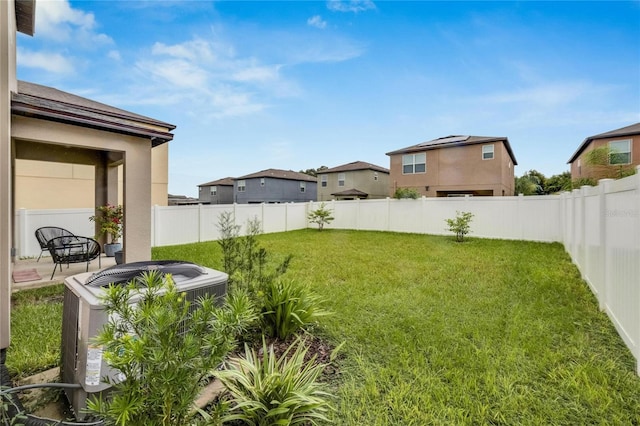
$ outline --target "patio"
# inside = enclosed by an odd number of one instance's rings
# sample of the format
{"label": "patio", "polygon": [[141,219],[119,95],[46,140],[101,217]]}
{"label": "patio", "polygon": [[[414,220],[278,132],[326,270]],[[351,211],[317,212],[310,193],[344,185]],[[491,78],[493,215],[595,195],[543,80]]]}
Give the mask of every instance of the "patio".
{"label": "patio", "polygon": [[[52,258],[43,256],[38,263],[37,258],[20,259],[15,261],[13,265],[13,272],[22,271],[27,271],[35,269],[37,273],[41,278],[36,280],[21,282],[14,282],[12,279],[12,292],[25,289],[37,288],[60,283],[69,276],[85,272],[86,270],[86,263],[73,263],[67,266],[62,266],[62,273],[58,267],[52,281],[50,279],[54,266]],[[94,272],[115,265],[115,257],[106,257],[103,253],[100,258],[100,263],[96,260],[90,262],[89,267],[89,272]]]}

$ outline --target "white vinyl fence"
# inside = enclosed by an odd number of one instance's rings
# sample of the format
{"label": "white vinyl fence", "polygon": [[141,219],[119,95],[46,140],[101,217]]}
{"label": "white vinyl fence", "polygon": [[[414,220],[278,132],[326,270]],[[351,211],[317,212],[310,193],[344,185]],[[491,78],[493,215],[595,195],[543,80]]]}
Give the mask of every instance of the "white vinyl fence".
{"label": "white vinyl fence", "polygon": [[[480,237],[562,243],[598,300],[601,308],[606,312],[636,359],[640,361],[640,174],[616,181],[604,180],[596,187],[587,187],[557,196],[429,198],[414,200],[394,200],[333,201],[325,203],[336,219],[325,228],[436,234],[447,234],[445,219],[455,217],[457,211],[473,212],[472,236]],[[238,225],[244,226],[249,219],[258,218],[265,233],[282,232],[313,227],[307,220],[307,213],[319,207],[319,202],[303,203],[233,205],[153,206],[151,224],[152,246],[163,246],[215,240],[219,238],[218,222],[221,212],[231,211]],[[94,212],[90,209],[56,210],[20,210],[16,214],[15,231],[16,255],[20,257],[36,256],[41,252],[33,233],[40,226],[60,226],[80,235],[93,235],[93,223],[88,219]]]}
{"label": "white vinyl fence", "polygon": [[584,187],[562,196],[564,216],[564,246],[598,300],[601,309],[606,312],[637,361],[637,373],[640,374],[640,316],[640,173],[627,178],[618,180],[601,180],[598,187]]}

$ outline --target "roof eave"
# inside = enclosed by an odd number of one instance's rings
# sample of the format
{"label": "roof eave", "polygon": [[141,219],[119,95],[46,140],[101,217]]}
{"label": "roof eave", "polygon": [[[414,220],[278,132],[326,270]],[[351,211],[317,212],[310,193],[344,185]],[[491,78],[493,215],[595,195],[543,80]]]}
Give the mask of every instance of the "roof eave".
{"label": "roof eave", "polygon": [[54,111],[35,108],[27,104],[23,104],[19,102],[13,101],[11,107],[12,114],[41,119],[89,128],[140,137],[145,137],[151,139],[153,147],[160,145],[173,140],[173,134],[169,132],[156,131],[145,128],[120,124],[120,125],[76,115],[65,114]]}
{"label": "roof eave", "polygon": [[30,36],[33,36],[35,32],[35,0],[15,0],[16,27],[17,31]]}

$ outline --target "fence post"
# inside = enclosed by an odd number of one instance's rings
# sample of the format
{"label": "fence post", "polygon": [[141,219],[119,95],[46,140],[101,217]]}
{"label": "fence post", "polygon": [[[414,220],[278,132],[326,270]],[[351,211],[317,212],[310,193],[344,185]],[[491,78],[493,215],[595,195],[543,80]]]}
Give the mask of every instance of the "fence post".
{"label": "fence post", "polygon": [[607,239],[607,199],[606,195],[609,190],[609,183],[613,181],[613,179],[603,179],[598,181],[599,197],[599,209],[600,231],[599,235],[600,247],[600,254],[602,273],[601,271],[602,281],[602,288],[598,297],[599,307],[602,311],[604,311],[609,298],[610,281],[609,276],[611,256],[609,254]]}
{"label": "fence post", "polygon": [[517,217],[520,218],[519,223],[519,228],[520,239],[524,241],[524,233],[525,233],[524,229],[525,225],[523,220],[521,220],[522,216],[524,199],[524,194],[519,192],[517,200]]}
{"label": "fence post", "polygon": [[27,212],[25,208],[20,208],[18,212],[18,221],[17,226],[19,234],[19,246],[16,255],[19,257],[24,256],[27,251],[26,228],[27,230]]}
{"label": "fence post", "polygon": [[157,204],[152,207],[151,221],[152,233],[151,231],[152,237],[152,244],[151,242],[152,247],[157,246],[158,246],[158,234],[157,236],[158,230],[158,208],[159,206]]}

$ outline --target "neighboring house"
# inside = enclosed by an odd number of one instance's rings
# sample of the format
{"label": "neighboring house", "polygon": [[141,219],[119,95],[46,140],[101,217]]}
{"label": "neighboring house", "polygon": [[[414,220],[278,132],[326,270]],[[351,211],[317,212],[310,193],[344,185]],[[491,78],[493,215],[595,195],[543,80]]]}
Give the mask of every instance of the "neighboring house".
{"label": "neighboring house", "polygon": [[350,163],[324,170],[318,173],[318,201],[364,199],[377,199],[389,197],[389,170],[383,167],[360,161],[356,161]]}
{"label": "neighboring house", "polygon": [[258,203],[308,202],[317,200],[317,179],[309,175],[289,170],[271,169],[267,169],[259,172],[246,175],[234,179],[234,192],[235,202],[239,204]]}
{"label": "neighboring house", "polygon": [[[583,142],[571,157],[568,162],[570,166],[572,180],[590,179],[597,180],[606,177],[614,177],[618,171],[631,169],[636,166],[640,165],[640,123],[636,123],[629,126],[588,137]],[[591,150],[603,147],[608,147],[609,151],[608,159],[604,160],[605,164],[598,165],[590,164],[586,161],[586,157]]]}
{"label": "neighboring house", "polygon": [[[123,201],[125,227],[123,236],[124,262],[151,260],[151,251],[152,149],[173,140],[173,125],[86,99],[48,87],[18,81],[16,77],[16,46],[17,32],[33,36],[35,19],[35,0],[2,0],[0,4],[0,351],[9,345],[11,277],[16,244],[13,239],[15,211],[20,206],[15,203],[14,184],[17,180],[14,166],[25,160],[90,166],[93,172],[93,207]],[[68,193],[63,183],[40,195],[61,200],[72,199],[73,195]],[[118,176],[121,169],[124,177],[119,186]]]}
{"label": "neighboring house", "polygon": [[390,196],[399,188],[415,189],[422,196],[433,197],[462,196],[466,195],[479,196],[514,196],[514,167],[517,163],[507,137],[464,136],[456,135],[436,139],[387,153],[390,158]]}
{"label": "neighboring house", "polygon": [[203,204],[232,204],[234,201],[234,178],[230,177],[220,179],[198,185],[199,189],[199,201]]}
{"label": "neighboring house", "polygon": [[198,199],[190,197],[183,195],[178,195],[168,194],[168,205],[171,206],[194,205],[202,204]]}

